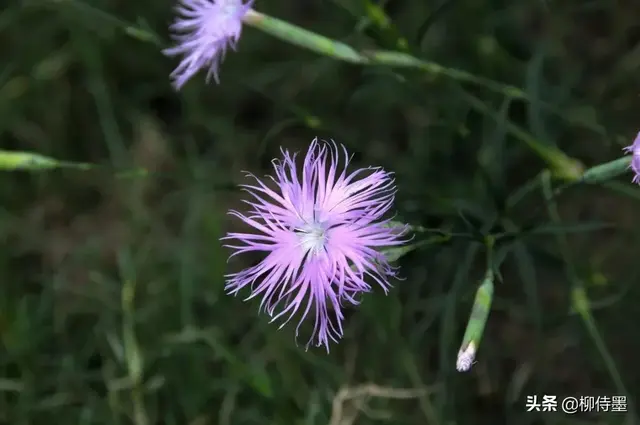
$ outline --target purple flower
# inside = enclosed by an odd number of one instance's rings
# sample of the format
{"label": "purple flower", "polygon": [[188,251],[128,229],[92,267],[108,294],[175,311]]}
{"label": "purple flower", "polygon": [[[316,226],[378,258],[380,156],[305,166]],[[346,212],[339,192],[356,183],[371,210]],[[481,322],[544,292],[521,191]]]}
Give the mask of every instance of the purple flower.
{"label": "purple flower", "polygon": [[324,345],[329,351],[329,340],[336,342],[342,337],[342,303],[358,305],[357,295],[371,290],[366,278],[380,285],[386,293],[390,286],[387,279],[396,275],[395,270],[381,253],[380,248],[401,245],[407,241],[402,238],[408,229],[389,226],[390,219],[381,219],[391,209],[395,195],[395,184],[391,174],[378,167],[359,169],[351,173],[345,171],[351,159],[343,145],[344,164],[340,165],[341,152],[338,145],[313,139],[304,159],[301,172],[297,171],[296,155],[282,149],[283,160],[273,160],[275,177],[267,176],[276,185],[273,189],[252,174],[246,174],[255,180],[255,185],[240,185],[253,199],[243,201],[251,207],[247,214],[233,210],[228,212],[253,228],[253,233],[229,233],[223,240],[236,240],[235,245],[224,245],[235,250],[231,257],[248,252],[259,252],[267,254],[259,263],[238,273],[227,275],[226,291],[234,295],[247,286],[251,288],[249,299],[261,296],[260,310],[264,310],[274,321],[284,317],[283,327],[296,313],[300,313],[296,336],[301,323],[308,317],[314,323],[313,332],[307,344]]}
{"label": "purple flower", "polygon": [[243,17],[251,8],[253,0],[243,4],[241,0],[180,0],[180,4],[177,8],[178,16],[170,28],[174,31],[173,39],[177,42],[176,46],[163,50],[164,54],[170,56],[183,55],[179,66],[171,73],[171,78],[176,89],[180,89],[193,75],[203,68],[208,68],[206,79],[208,83],[212,76],[219,83],[218,68],[229,46],[235,50],[236,46],[241,34]]}
{"label": "purple flower", "polygon": [[633,155],[630,167],[633,171],[635,175],[631,182],[635,183],[640,184],[640,131],[636,137],[632,145],[628,146],[623,149],[626,153],[630,153]]}

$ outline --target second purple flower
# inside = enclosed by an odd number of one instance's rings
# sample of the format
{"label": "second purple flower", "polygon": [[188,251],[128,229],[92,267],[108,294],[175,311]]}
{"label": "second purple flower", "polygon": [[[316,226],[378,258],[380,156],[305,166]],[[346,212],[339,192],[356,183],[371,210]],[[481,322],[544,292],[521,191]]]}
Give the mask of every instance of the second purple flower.
{"label": "second purple flower", "polygon": [[249,252],[259,252],[265,255],[259,263],[238,273],[227,275],[227,291],[234,295],[246,287],[251,288],[250,298],[260,297],[262,309],[275,320],[283,318],[283,326],[298,313],[300,317],[298,327],[307,318],[313,322],[313,331],[307,345],[325,346],[329,351],[329,340],[336,342],[342,337],[342,303],[358,305],[358,294],[371,291],[371,287],[366,280],[377,283],[386,292],[390,286],[388,279],[395,276],[395,271],[381,252],[381,248],[400,245],[406,242],[403,237],[407,230],[391,227],[384,217],[392,208],[395,194],[395,184],[391,174],[378,167],[359,169],[350,173],[346,171],[350,160],[346,148],[320,141],[316,139],[311,144],[298,171],[296,156],[283,149],[283,159],[273,161],[275,176],[269,176],[272,187],[251,174],[255,184],[242,186],[252,199],[244,201],[250,208],[248,212],[229,211],[252,229],[252,233],[229,233],[224,239],[230,242],[226,246],[234,250],[232,256]]}
{"label": "second purple flower", "polygon": [[640,184],[640,131],[636,137],[633,143],[629,146],[624,148],[624,152],[632,154],[632,157],[630,167],[635,174],[632,180],[633,184],[634,183]]}
{"label": "second purple flower", "polygon": [[174,33],[173,37],[177,45],[162,51],[167,56],[182,56],[181,62],[171,75],[175,88],[179,89],[200,69],[207,68],[207,82],[213,77],[215,81],[219,83],[218,69],[228,47],[235,48],[241,34],[243,17],[251,8],[253,0],[244,3],[240,0],[181,0],[177,9],[177,18],[170,28]]}

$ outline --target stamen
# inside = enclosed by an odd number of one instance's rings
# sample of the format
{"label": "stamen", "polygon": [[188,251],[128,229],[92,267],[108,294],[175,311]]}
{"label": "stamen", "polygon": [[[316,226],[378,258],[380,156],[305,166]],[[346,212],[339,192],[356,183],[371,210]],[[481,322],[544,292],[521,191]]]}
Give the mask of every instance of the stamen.
{"label": "stamen", "polygon": [[301,245],[305,251],[313,255],[317,255],[324,251],[325,245],[327,238],[327,227],[321,223],[308,223],[295,230],[296,234],[299,236]]}

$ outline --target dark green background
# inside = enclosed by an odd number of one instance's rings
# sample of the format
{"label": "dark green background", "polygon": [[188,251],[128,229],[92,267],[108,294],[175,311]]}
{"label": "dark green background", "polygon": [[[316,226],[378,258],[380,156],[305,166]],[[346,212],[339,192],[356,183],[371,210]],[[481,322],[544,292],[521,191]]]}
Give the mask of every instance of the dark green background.
{"label": "dark green background", "polygon": [[[206,85],[201,72],[178,94],[172,90],[168,76],[178,61],[162,56],[159,44],[140,38],[130,25],[156,33],[166,45],[173,4],[164,0],[12,0],[0,12],[0,147],[32,151],[62,159],[103,164],[98,170],[2,174],[0,181],[2,252],[0,259],[0,424],[131,424],[140,425],[333,424],[605,424],[632,423],[636,414],[588,413],[573,415],[525,412],[526,395],[589,396],[623,395],[615,374],[621,375],[630,404],[640,388],[638,322],[638,189],[630,184],[631,173],[608,187],[576,186],[557,198],[563,222],[581,230],[566,235],[568,248],[562,251],[556,232],[518,237],[505,254],[492,310],[476,364],[470,373],[455,372],[455,359],[477,284],[484,274],[485,253],[480,244],[460,237],[413,252],[399,260],[403,278],[387,297],[379,290],[364,297],[361,308],[348,310],[343,341],[327,354],[321,349],[304,350],[305,334],[294,344],[295,325],[279,330],[251,303],[223,294],[224,274],[242,268],[242,261],[229,263],[218,238],[238,225],[224,212],[242,205],[235,185],[244,181],[241,169],[264,174],[281,147],[303,151],[314,137],[334,138],[349,148],[357,165],[381,165],[397,174],[399,219],[448,232],[467,232],[487,226],[512,192],[548,166],[535,152],[505,130],[510,122],[589,167],[617,158],[636,135],[639,109],[640,5],[634,1],[530,0],[388,1],[384,8],[416,56],[522,88],[534,102],[511,101],[484,88],[462,85],[445,75],[429,76],[414,70],[356,66],[335,62],[245,27],[237,52],[229,52],[220,70],[221,85]],[[255,9],[361,48],[395,48],[394,33],[365,24],[366,9],[360,0],[256,0]],[[534,190],[513,210],[502,211],[502,223],[545,225],[551,223],[540,189]],[[581,283],[593,305],[594,329],[571,310],[571,287]],[[485,102],[493,118],[471,107],[469,93]],[[604,222],[616,227],[586,232],[591,224]],[[147,177],[125,173],[140,166],[151,171]],[[545,112],[541,100],[561,110],[561,115]],[[577,278],[567,277],[569,252]],[[406,395],[393,389],[419,389]]]}

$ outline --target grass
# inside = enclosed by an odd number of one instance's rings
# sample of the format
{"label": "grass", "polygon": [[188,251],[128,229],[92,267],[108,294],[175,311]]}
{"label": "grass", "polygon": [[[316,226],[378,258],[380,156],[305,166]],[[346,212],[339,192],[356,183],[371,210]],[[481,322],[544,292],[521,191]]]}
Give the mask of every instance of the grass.
{"label": "grass", "polygon": [[[576,184],[553,196],[565,179],[618,157],[637,131],[638,5],[596,1],[388,1],[381,10],[368,1],[257,1],[256,9],[364,51],[383,49],[409,53],[446,71],[346,64],[245,27],[237,52],[229,53],[221,69],[221,85],[206,85],[200,74],[176,94],[167,78],[176,63],[159,52],[168,41],[172,2],[119,2],[103,0],[32,0],[10,3],[0,14],[0,29],[6,40],[0,49],[0,147],[95,165],[88,170],[63,168],[42,172],[5,172],[0,180],[2,252],[0,263],[0,424],[85,424],[186,425],[227,424],[340,425],[386,423],[417,425],[637,423],[634,397],[640,390],[640,371],[637,364],[638,234],[636,223],[638,194],[629,174],[598,184]],[[238,225],[225,212],[240,205],[241,169],[266,174],[280,147],[303,150],[315,136],[337,139],[355,153],[355,163],[381,165],[397,174],[399,219],[437,232],[420,236],[431,242],[399,259],[402,277],[387,297],[380,291],[365,295],[361,307],[347,311],[344,340],[328,353],[295,342],[295,325],[279,329],[257,313],[257,304],[224,295],[224,274],[240,267],[220,245],[219,238]],[[504,235],[495,252],[499,270],[492,309],[475,365],[468,374],[455,372],[456,357],[475,292],[485,273],[486,253],[481,239],[487,234]],[[575,415],[525,411],[527,395],[627,397],[628,413],[586,411]],[[489,81],[521,89],[524,96],[506,96],[483,83]]]}

